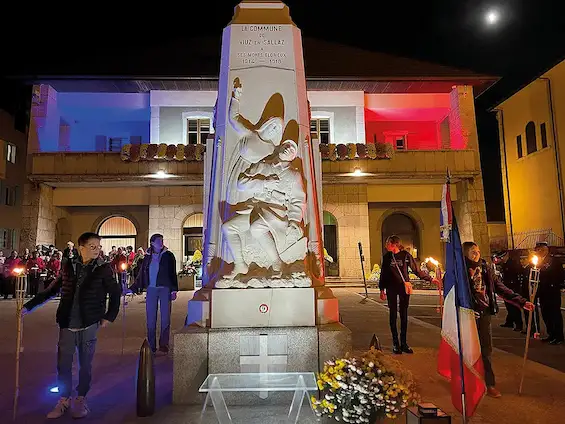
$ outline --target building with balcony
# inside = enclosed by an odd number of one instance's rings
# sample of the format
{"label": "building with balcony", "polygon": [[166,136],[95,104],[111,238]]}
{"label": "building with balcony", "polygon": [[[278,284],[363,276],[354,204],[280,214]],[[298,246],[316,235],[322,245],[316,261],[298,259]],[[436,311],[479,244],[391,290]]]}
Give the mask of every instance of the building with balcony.
{"label": "building with balcony", "polygon": [[565,176],[563,170],[565,166],[565,59],[524,87],[496,107],[499,129],[501,151],[503,186],[506,220],[506,227],[510,247],[519,248],[532,248],[537,241],[547,241],[550,245],[563,246],[565,229],[565,198],[564,194]]}
{"label": "building with balcony", "polygon": [[[323,189],[324,244],[334,263],[328,264],[327,275],[347,280],[361,278],[358,242],[363,244],[367,270],[382,259],[384,239],[393,233],[401,236],[405,247],[418,257],[442,257],[439,226],[440,200],[447,169],[452,174],[452,194],[463,239],[477,241],[486,252],[489,246],[473,97],[494,82],[494,78],[431,64],[304,39],[308,95],[311,108],[311,134],[321,142]],[[22,238],[23,244],[53,243],[61,247],[84,231],[100,231],[106,248],[122,239],[138,246],[147,246],[150,234],[160,231],[177,258],[187,257],[201,246],[204,144],[213,134],[212,117],[216,96],[219,49],[216,60],[187,64],[177,76],[85,78],[81,76],[33,78],[32,116],[29,137],[29,181],[24,190],[25,223]],[[137,64],[129,62],[130,70]]]}

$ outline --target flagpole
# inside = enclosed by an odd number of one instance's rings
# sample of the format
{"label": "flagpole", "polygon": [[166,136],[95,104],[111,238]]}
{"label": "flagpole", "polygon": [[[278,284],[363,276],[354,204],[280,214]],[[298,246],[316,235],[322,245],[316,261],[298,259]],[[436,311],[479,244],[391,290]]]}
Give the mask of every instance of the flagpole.
{"label": "flagpole", "polygon": [[[461,333],[460,316],[460,307],[458,295],[457,290],[457,283],[455,283],[454,286],[455,303],[456,313],[456,318],[458,339],[459,359],[460,370],[461,378],[461,390],[462,412],[463,424],[467,424],[466,405],[466,392],[465,388],[464,367],[463,354]],[[457,262],[455,256],[455,249],[452,249],[454,253],[455,276],[459,275],[457,272]]]}

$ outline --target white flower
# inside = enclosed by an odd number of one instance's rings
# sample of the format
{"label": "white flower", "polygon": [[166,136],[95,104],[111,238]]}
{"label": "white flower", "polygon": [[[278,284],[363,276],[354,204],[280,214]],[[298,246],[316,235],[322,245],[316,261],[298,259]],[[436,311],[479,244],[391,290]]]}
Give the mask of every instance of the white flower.
{"label": "white flower", "polygon": [[370,368],[373,368],[374,367],[374,363],[373,362],[369,362],[369,364],[368,364]]}

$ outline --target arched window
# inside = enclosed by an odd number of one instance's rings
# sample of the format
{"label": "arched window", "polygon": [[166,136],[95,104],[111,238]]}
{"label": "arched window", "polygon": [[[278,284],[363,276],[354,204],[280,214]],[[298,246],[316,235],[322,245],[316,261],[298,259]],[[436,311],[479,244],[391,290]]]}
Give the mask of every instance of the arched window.
{"label": "arched window", "polygon": [[104,220],[98,229],[98,233],[101,238],[102,251],[106,254],[111,251],[112,246],[123,247],[131,246],[135,249],[139,246],[136,246],[136,241],[137,231],[135,225],[127,218],[120,216],[112,216]]}
{"label": "arched window", "polygon": [[536,130],[534,122],[531,121],[527,123],[525,132],[526,134],[526,138],[527,154],[531,154],[537,151],[537,149]]}
{"label": "arched window", "polygon": [[414,255],[414,251],[416,252],[416,256],[418,256],[419,246],[419,232],[414,220],[409,216],[400,212],[394,212],[385,219],[382,224],[382,239],[383,247],[387,238],[392,235],[396,235],[400,237],[402,244],[406,250]]}
{"label": "arched window", "polygon": [[323,212],[324,236],[324,247],[333,260],[333,262],[323,261],[325,262],[326,276],[339,276],[338,249],[339,249],[338,240],[338,222],[334,215],[326,211]]}
{"label": "arched window", "polygon": [[187,261],[189,256],[195,255],[194,254],[197,249],[202,253],[203,241],[203,213],[197,213],[187,217],[183,225],[183,260]]}

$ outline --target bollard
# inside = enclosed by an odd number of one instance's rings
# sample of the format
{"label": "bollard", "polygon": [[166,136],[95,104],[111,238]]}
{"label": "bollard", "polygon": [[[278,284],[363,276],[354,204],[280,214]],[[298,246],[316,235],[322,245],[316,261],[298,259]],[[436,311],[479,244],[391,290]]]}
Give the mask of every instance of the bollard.
{"label": "bollard", "polygon": [[152,416],[155,411],[155,374],[153,360],[153,354],[146,338],[141,347],[139,357],[137,380],[137,417],[143,417]]}
{"label": "bollard", "polygon": [[382,350],[379,339],[377,338],[376,334],[373,334],[369,347],[370,350],[373,346],[376,350],[382,351]]}

